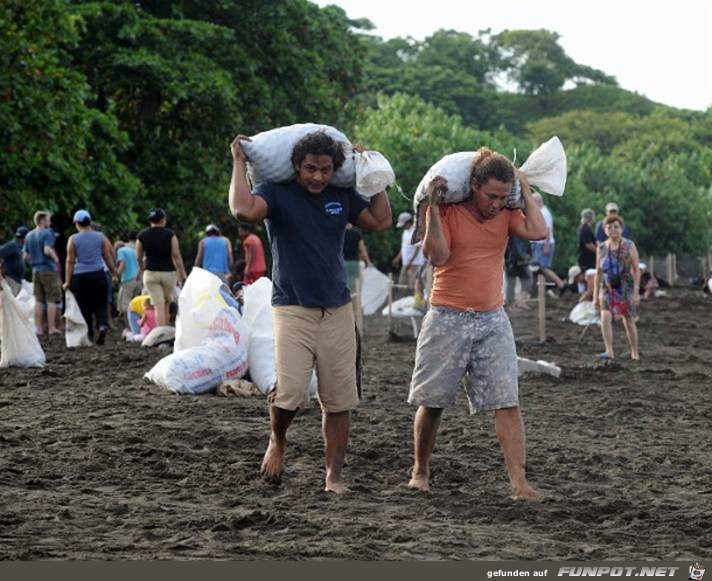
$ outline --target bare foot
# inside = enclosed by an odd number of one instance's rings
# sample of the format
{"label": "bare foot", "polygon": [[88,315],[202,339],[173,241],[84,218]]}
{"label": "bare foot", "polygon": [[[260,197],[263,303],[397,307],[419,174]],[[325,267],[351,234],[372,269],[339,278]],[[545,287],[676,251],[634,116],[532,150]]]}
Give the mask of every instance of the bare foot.
{"label": "bare foot", "polygon": [[349,489],[344,485],[343,481],[339,480],[330,480],[328,477],[325,482],[325,491],[330,492],[340,495],[346,493]]}
{"label": "bare foot", "polygon": [[271,437],[261,467],[261,473],[264,479],[268,482],[276,484],[280,483],[282,474],[284,469],[285,445],[276,443]]}
{"label": "bare foot", "polygon": [[51,335],[57,335],[61,334],[61,331],[57,329],[51,329],[48,334]]}
{"label": "bare foot", "polygon": [[543,500],[541,495],[526,482],[519,486],[513,486],[511,498],[517,501],[525,501],[540,502]]}
{"label": "bare foot", "polygon": [[417,474],[413,473],[411,478],[408,484],[408,487],[423,492],[430,492],[429,479],[427,475]]}

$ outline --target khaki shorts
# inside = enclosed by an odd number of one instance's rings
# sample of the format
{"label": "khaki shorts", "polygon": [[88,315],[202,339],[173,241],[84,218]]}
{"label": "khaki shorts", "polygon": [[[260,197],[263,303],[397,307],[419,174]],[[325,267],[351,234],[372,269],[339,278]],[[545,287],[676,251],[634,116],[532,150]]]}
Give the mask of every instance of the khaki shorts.
{"label": "khaki shorts", "polygon": [[130,300],[138,295],[140,291],[138,279],[129,281],[121,282],[118,297],[118,310],[123,313],[128,312]]}
{"label": "khaki shorts", "polygon": [[57,303],[61,302],[62,294],[59,274],[56,272],[43,272],[33,271],[33,293],[38,303]]}
{"label": "khaki shorts", "polygon": [[309,403],[308,388],[315,364],[318,381],[318,395],[323,411],[330,413],[337,413],[353,409],[358,405],[357,372],[357,345],[352,305],[348,304],[332,309],[308,308],[297,306],[273,306],[273,317],[275,340],[275,356],[277,372],[277,387],[270,400],[271,404],[279,408],[292,411]]}
{"label": "khaki shorts", "polygon": [[155,305],[163,305],[171,302],[174,291],[177,281],[177,273],[174,271],[144,271],[143,280],[143,286],[147,289],[151,299],[151,303]]}

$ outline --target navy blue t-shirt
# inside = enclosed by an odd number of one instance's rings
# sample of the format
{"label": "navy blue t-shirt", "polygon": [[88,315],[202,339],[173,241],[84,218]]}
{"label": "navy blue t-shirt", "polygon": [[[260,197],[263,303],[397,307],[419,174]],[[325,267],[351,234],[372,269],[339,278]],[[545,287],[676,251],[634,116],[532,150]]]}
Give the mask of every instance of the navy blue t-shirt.
{"label": "navy blue t-shirt", "polygon": [[298,305],[306,307],[334,308],[346,304],[351,300],[346,278],[343,256],[344,234],[347,222],[356,223],[360,214],[368,205],[354,190],[329,186],[321,193],[317,195],[310,193],[295,181],[281,183],[263,183],[253,191],[267,202],[269,210],[265,220],[273,259],[273,285],[272,304],[278,306]]}

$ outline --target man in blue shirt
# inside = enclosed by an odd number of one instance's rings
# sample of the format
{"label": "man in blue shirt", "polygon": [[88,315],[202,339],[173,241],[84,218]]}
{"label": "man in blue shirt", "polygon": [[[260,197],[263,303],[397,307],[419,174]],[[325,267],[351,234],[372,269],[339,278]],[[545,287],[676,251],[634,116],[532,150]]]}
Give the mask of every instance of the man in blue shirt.
{"label": "man in blue shirt", "polygon": [[137,232],[130,232],[128,236],[128,242],[118,249],[116,258],[117,266],[117,273],[120,277],[120,287],[118,297],[118,309],[121,314],[125,315],[128,311],[129,304],[132,299],[139,294],[140,290],[139,269],[136,252]]}
{"label": "man in blue shirt", "polygon": [[29,230],[24,226],[20,226],[16,231],[14,239],[0,246],[0,264],[2,272],[9,287],[15,297],[20,291],[25,269],[23,257],[23,247],[25,238]]}
{"label": "man in blue shirt", "polygon": [[36,299],[35,310],[35,319],[37,335],[43,334],[44,305],[46,304],[48,334],[60,334],[56,326],[57,303],[61,302],[61,282],[59,276],[59,258],[54,248],[55,234],[50,228],[51,222],[51,213],[47,211],[37,211],[34,216],[35,228],[27,234],[24,246],[24,259],[31,264],[33,275],[33,293]]}
{"label": "man in blue shirt", "polygon": [[297,177],[289,182],[260,184],[252,193],[246,178],[246,156],[240,144],[245,137],[240,135],[232,142],[233,170],[229,196],[230,208],[235,217],[250,224],[265,220],[273,258],[273,309],[277,385],[270,397],[271,437],[262,465],[262,473],[267,479],[278,480],[283,472],[287,430],[299,407],[308,401],[308,387],[315,363],[319,382],[318,391],[323,413],[326,473],[325,490],[340,494],[346,491],[341,474],[349,435],[350,412],[358,403],[357,372],[357,340],[342,251],[347,221],[365,230],[384,230],[390,227],[392,219],[389,201],[385,192],[380,192],[366,202],[353,190],[330,185],[333,174],[344,162],[345,156],[341,145],[321,131],[307,135],[296,144],[292,153],[292,163]]}

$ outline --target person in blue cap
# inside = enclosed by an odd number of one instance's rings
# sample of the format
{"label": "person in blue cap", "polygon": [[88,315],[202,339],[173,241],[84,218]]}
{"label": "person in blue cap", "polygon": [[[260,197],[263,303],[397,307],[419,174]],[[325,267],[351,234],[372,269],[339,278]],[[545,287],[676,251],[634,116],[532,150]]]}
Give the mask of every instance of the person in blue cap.
{"label": "person in blue cap", "polygon": [[22,250],[26,236],[29,231],[28,227],[21,226],[16,230],[14,239],[0,246],[0,271],[5,278],[6,283],[15,297],[19,293],[24,275],[25,267]]}
{"label": "person in blue cap", "polygon": [[94,341],[94,328],[98,329],[97,345],[103,345],[109,328],[108,313],[108,282],[104,270],[105,262],[113,279],[117,279],[116,269],[112,245],[104,235],[93,228],[91,215],[85,210],[78,210],[72,219],[78,232],[69,237],[67,248],[65,290],[70,289],[74,295],[87,325],[89,339]]}

